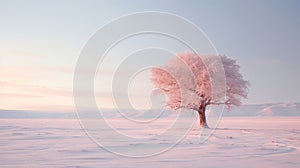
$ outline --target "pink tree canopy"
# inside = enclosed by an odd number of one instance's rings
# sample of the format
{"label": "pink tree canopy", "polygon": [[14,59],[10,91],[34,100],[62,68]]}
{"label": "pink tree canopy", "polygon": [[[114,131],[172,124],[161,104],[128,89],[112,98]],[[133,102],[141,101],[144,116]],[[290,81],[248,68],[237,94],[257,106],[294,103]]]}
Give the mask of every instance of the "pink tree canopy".
{"label": "pink tree canopy", "polygon": [[[159,89],[167,96],[166,105],[169,108],[175,110],[183,108],[193,109],[199,112],[200,106],[205,107],[208,105],[213,105],[226,104],[229,109],[233,105],[237,106],[241,105],[241,98],[247,98],[247,93],[249,82],[243,79],[243,78],[239,71],[240,67],[234,60],[222,55],[200,55],[186,52],[182,54],[178,54],[164,65],[160,67],[152,68],[152,77],[151,79],[155,87]],[[225,77],[223,84],[223,91],[216,91],[212,90],[212,76],[221,71],[223,71],[223,77]]]}

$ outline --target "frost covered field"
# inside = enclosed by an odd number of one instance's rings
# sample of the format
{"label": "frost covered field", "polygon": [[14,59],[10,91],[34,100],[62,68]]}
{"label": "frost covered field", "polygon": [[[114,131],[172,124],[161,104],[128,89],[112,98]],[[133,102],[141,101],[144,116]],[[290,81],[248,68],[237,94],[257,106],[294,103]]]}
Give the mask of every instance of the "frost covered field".
{"label": "frost covered field", "polygon": [[[118,156],[107,151],[99,147],[89,139],[79,125],[78,120],[74,119],[0,119],[0,167],[206,167],[283,167],[287,168],[292,167],[299,167],[300,163],[300,117],[223,117],[217,128],[207,141],[203,143],[199,143],[198,139],[199,135],[199,130],[193,129],[180,143],[170,150],[155,156],[143,158],[131,158]],[[143,150],[148,150],[146,145]],[[128,131],[136,131],[133,129]],[[104,135],[106,130],[103,130]]]}

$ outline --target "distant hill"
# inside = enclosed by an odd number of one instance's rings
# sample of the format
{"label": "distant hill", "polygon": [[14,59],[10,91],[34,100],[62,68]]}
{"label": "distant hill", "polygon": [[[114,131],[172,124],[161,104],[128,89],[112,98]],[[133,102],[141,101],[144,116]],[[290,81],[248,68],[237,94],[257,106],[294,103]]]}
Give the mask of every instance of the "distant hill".
{"label": "distant hill", "polygon": [[300,103],[271,103],[269,104],[249,105],[244,105],[240,107],[236,108],[235,108],[231,111],[230,112],[224,111],[223,116],[269,116],[300,116]]}
{"label": "distant hill", "polygon": [[[254,116],[300,116],[300,103],[268,103],[270,104],[248,105],[244,105],[240,107],[232,109],[232,111],[228,112],[225,110],[222,117],[231,117]],[[12,110],[0,110],[0,118],[77,118],[76,114],[71,112],[40,112],[34,111]],[[124,110],[123,112],[130,117],[131,116],[145,118],[152,118],[156,116],[163,117],[167,117],[173,113],[170,110],[159,114],[160,112],[154,112],[149,111],[145,113],[141,113],[134,111]],[[107,110],[102,113],[108,118],[117,118],[123,115],[116,111],[111,110]],[[86,112],[85,117],[92,118],[100,113],[96,113],[90,112]]]}
{"label": "distant hill", "polygon": [[71,112],[66,113],[52,112],[43,112],[33,111],[15,110],[0,110],[0,118],[74,118],[76,117],[75,113],[69,113]]}

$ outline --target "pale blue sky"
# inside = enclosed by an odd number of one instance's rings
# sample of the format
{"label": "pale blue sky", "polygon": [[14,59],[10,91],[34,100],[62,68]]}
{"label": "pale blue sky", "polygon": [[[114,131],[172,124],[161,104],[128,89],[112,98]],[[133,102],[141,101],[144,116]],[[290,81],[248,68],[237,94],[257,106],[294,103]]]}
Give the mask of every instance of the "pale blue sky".
{"label": "pale blue sky", "polygon": [[[300,102],[300,96],[299,92],[300,80],[298,76],[300,59],[299,53],[300,41],[300,14],[299,10],[300,2],[295,0],[283,1],[270,0],[258,1],[219,0],[215,1],[177,1],[171,0],[157,1],[78,1],[74,0],[64,1],[37,1],[8,1],[0,0],[0,55],[1,79],[2,83],[0,108],[16,109],[31,109],[30,107],[35,105],[36,109],[56,105],[54,109],[67,108],[72,105],[71,93],[72,89],[72,71],[82,48],[89,38],[101,27],[112,20],[124,15],[136,12],[149,11],[160,11],[173,13],[192,21],[208,35],[216,47],[218,51],[238,60],[244,77],[250,81],[249,99],[243,102],[248,103],[289,102]],[[28,100],[28,94],[32,93],[32,100]],[[28,93],[23,90],[29,89]]]}

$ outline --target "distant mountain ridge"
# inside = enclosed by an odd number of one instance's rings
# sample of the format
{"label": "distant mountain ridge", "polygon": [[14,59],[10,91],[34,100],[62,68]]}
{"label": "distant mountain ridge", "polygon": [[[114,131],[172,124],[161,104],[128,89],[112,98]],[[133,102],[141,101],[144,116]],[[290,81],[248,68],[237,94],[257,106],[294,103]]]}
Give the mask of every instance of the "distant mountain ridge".
{"label": "distant mountain ridge", "polygon": [[[267,104],[249,105],[245,105],[235,108],[228,112],[224,109],[223,117],[232,117],[255,116],[300,116],[300,103],[269,103]],[[77,118],[76,114],[71,112],[40,112],[34,111],[12,110],[0,110],[0,118],[71,118]],[[151,111],[143,114],[138,113],[134,111],[132,112],[125,112],[133,116],[138,116],[146,118],[152,118],[156,116],[157,112],[151,113]],[[115,111],[111,110],[107,110],[102,113],[108,118],[116,118],[121,117],[121,114]],[[91,118],[97,113],[90,112],[86,112],[85,116]],[[161,114],[160,117],[166,117],[173,112],[167,111]]]}
{"label": "distant mountain ridge", "polygon": [[16,110],[0,110],[0,118],[21,118],[19,119],[24,118],[74,118],[76,117],[75,113],[69,112],[64,113],[60,112],[42,112],[34,111]]}
{"label": "distant mountain ridge", "polygon": [[268,103],[268,104],[248,105],[244,105],[233,109],[232,111],[228,112],[224,111],[223,116],[300,116],[300,103]]}

